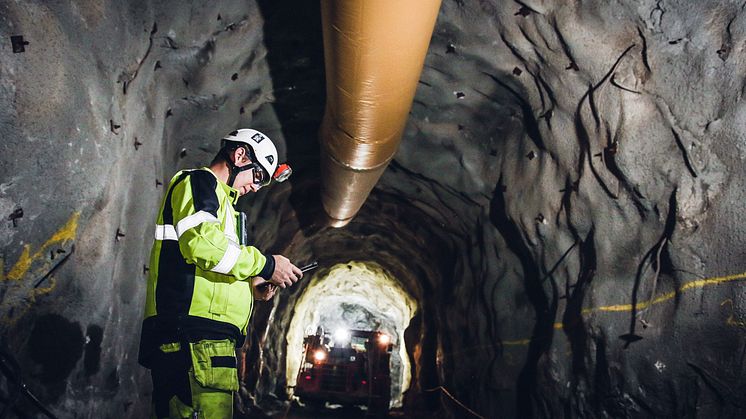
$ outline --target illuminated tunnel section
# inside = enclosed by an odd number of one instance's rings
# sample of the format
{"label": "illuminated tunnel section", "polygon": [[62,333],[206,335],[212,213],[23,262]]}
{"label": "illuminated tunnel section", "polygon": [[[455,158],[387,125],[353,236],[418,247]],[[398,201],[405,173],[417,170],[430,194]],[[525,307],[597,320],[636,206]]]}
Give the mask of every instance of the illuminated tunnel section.
{"label": "illuminated tunnel section", "polygon": [[282,290],[272,303],[257,303],[253,321],[252,349],[247,354],[248,373],[243,385],[248,389],[255,389],[258,405],[273,409],[293,393],[303,353],[303,337],[314,333],[320,324],[331,334],[338,325],[361,329],[377,327],[392,335],[396,344],[391,357],[391,408],[422,411],[437,409],[439,395],[429,390],[437,387],[443,377],[452,377],[451,363],[439,363],[438,353],[443,320],[457,321],[458,316],[441,315],[442,307],[453,307],[453,302],[469,299],[452,300],[452,289],[439,293],[437,283],[455,284],[450,278],[461,255],[439,216],[411,202],[401,200],[395,195],[375,189],[354,221],[343,228],[328,228],[324,222],[320,205],[311,205],[320,187],[315,180],[284,188],[265,203],[260,217],[273,211],[282,211],[279,219],[287,221],[277,224],[257,224],[256,237],[276,240],[274,245],[292,260],[304,263],[317,260],[320,268],[311,272],[290,289]]}
{"label": "illuminated tunnel section", "polygon": [[290,323],[287,335],[287,354],[286,373],[288,386],[294,386],[302,360],[304,336],[314,334],[320,325],[326,331],[333,332],[339,329],[381,331],[393,337],[394,348],[391,359],[391,394],[392,406],[402,406],[402,393],[409,388],[411,380],[411,363],[408,357],[403,333],[418,309],[418,304],[401,286],[398,281],[376,263],[370,262],[350,261],[352,262],[336,264],[327,270],[321,271],[312,278],[295,305],[295,313]]}

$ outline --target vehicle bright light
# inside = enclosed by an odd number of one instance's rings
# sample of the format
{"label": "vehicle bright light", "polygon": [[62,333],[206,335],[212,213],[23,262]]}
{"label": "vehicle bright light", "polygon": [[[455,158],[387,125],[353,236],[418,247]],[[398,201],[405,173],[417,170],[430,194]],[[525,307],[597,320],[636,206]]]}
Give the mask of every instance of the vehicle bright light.
{"label": "vehicle bright light", "polygon": [[345,329],[337,329],[334,334],[334,338],[335,342],[340,342],[340,343],[349,341],[350,337],[350,333]]}
{"label": "vehicle bright light", "polygon": [[379,343],[383,345],[386,345],[390,343],[391,341],[391,337],[385,334],[381,334],[378,339]]}
{"label": "vehicle bright light", "polygon": [[326,359],[326,352],[322,350],[317,350],[314,354],[314,359],[317,361],[322,361]]}

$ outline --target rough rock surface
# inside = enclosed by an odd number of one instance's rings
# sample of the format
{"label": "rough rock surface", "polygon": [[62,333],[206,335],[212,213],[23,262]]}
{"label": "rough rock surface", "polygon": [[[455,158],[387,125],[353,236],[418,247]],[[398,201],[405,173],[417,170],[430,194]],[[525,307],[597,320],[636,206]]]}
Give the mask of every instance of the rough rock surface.
{"label": "rough rock surface", "polygon": [[[253,126],[272,136],[297,170],[291,181],[243,199],[258,247],[300,260],[319,259],[322,269],[351,261],[373,262],[386,270],[417,303],[418,310],[404,334],[412,366],[412,385],[404,396],[404,409],[464,417],[465,410],[432,390],[440,387],[483,417],[740,417],[744,415],[746,299],[746,223],[742,222],[746,189],[746,109],[742,100],[746,68],[746,13],[741,2],[644,0],[639,2],[443,1],[401,149],[356,219],[342,230],[324,227],[319,203],[317,127],[324,107],[323,62],[318,5],[313,2],[160,1],[4,1],[0,1],[0,268],[0,346],[18,359],[30,389],[60,417],[146,417],[149,389],[147,373],[135,363],[153,219],[166,182],[175,169],[205,164],[216,151],[217,139],[236,127]],[[257,307],[246,355],[242,411],[285,399],[286,334],[308,281]],[[15,408],[20,418],[39,414],[25,398]],[[25,52],[13,54],[10,36],[23,35]]]}

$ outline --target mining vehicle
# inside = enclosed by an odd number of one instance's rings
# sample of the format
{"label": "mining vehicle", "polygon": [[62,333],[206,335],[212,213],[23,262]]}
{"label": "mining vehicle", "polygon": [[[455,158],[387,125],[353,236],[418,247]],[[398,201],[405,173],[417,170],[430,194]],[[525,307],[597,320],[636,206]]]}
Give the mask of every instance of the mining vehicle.
{"label": "mining vehicle", "polygon": [[315,335],[309,335],[304,338],[304,351],[303,362],[299,372],[294,393],[304,404],[321,409],[327,401],[333,404],[367,406],[369,416],[381,416],[386,414],[389,408],[391,383],[390,374],[390,358],[393,345],[391,337],[383,332],[358,330],[344,331],[336,331],[332,337],[319,329]]}

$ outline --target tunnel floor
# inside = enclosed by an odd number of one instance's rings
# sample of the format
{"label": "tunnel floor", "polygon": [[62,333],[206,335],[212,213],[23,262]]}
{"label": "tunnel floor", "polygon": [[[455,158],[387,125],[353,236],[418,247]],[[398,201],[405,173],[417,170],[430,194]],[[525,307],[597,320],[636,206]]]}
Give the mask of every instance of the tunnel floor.
{"label": "tunnel floor", "polygon": [[[366,418],[373,418],[377,416],[368,415],[368,411],[363,408],[355,406],[344,406],[333,404],[328,404],[323,408],[314,408],[293,403],[284,411],[278,412],[269,416],[274,419],[314,418],[343,418],[347,419]],[[378,416],[378,418],[413,418],[424,417],[424,411],[422,416],[408,411],[406,415],[400,410],[390,410],[387,414]]]}

